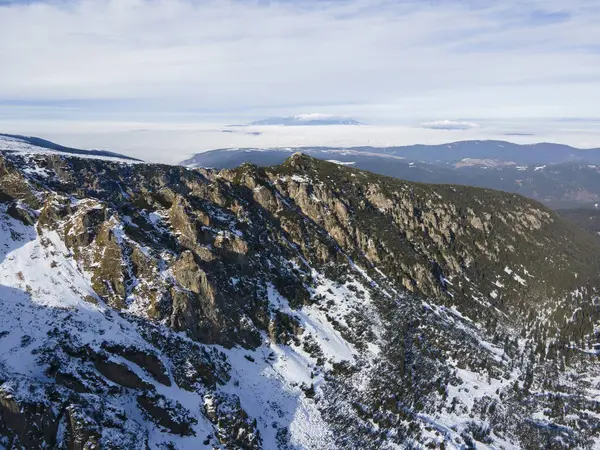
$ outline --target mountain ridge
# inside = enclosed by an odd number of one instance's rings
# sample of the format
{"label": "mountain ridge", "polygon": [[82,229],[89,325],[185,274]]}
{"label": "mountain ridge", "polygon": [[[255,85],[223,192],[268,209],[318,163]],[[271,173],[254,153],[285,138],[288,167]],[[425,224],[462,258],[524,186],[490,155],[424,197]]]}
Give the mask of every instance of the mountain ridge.
{"label": "mountain ridge", "polygon": [[[436,146],[414,146],[399,148],[356,147],[351,149],[322,147],[262,149],[222,149],[198,154],[180,163],[185,166],[200,167],[231,168],[245,162],[251,162],[261,166],[279,165],[295,151],[302,151],[316,158],[337,162],[384,175],[419,182],[460,184],[491,188],[521,194],[542,202],[554,208],[565,208],[577,206],[591,206],[600,201],[600,165],[595,163],[598,153],[596,149],[584,150],[552,144],[556,148],[562,149],[562,157],[553,159],[559,163],[551,163],[552,155],[546,157],[544,143],[537,146],[519,146],[513,143],[513,154],[536,148],[534,157],[509,158],[502,153],[508,144],[497,141],[488,142],[484,145],[479,141],[470,141]],[[430,153],[420,153],[423,148],[430,149]],[[486,147],[483,152],[476,149]],[[443,158],[437,154],[444,152]]]}
{"label": "mountain ridge", "polygon": [[0,359],[0,443],[10,446],[68,448],[76,444],[114,448],[203,448],[358,449],[489,446],[534,449],[542,443],[560,448],[592,448],[600,442],[598,386],[600,379],[597,344],[600,243],[537,202],[512,194],[461,186],[426,185],[389,178],[296,154],[280,166],[264,168],[249,164],[221,171],[75,157],[71,155],[0,152],[0,274],[2,321],[0,339],[6,350]]}
{"label": "mountain ridge", "polygon": [[[138,159],[114,152],[103,150],[85,150],[68,147],[37,137],[0,133],[0,150],[35,151],[54,151],[60,153],[84,156],[98,157],[117,158],[132,161],[141,161]],[[23,145],[17,145],[18,142]]]}

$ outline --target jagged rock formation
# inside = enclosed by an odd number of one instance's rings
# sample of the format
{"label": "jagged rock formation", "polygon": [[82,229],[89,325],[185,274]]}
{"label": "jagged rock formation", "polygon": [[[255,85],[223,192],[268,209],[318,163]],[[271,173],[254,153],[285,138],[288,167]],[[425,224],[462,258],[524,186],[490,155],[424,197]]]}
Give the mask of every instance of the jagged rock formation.
{"label": "jagged rock formation", "polygon": [[515,195],[464,187],[407,183],[294,154],[283,166],[262,169],[251,165],[220,171],[100,160],[67,156],[4,152],[0,157],[0,329],[0,448],[244,448],[287,449],[474,448],[480,444],[500,448],[592,448],[600,443],[599,287],[600,243],[539,204]]}

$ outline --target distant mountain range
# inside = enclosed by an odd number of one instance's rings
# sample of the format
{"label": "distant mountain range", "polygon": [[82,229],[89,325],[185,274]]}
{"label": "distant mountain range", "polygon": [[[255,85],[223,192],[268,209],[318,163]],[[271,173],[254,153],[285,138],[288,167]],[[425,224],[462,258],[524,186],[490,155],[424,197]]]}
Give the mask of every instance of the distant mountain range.
{"label": "distant mountain range", "polygon": [[253,122],[246,126],[318,126],[341,125],[361,125],[361,123],[351,118],[319,114],[314,113],[312,114],[305,114],[293,116],[273,117]]}
{"label": "distant mountain range", "polygon": [[244,162],[250,162],[260,166],[270,166],[280,164],[293,153],[301,152],[320,159],[331,161],[385,175],[417,182],[462,184],[484,187],[522,194],[556,208],[588,206],[600,201],[600,149],[583,150],[559,144],[545,143],[530,145],[522,145],[501,141],[465,141],[439,145],[421,145],[381,148],[368,147],[342,148],[319,147],[301,148],[273,148],[267,149],[251,148],[221,149],[200,153],[180,163],[185,166],[196,167],[233,168]]}
{"label": "distant mountain range", "polygon": [[290,153],[301,152],[323,159],[330,159],[334,157],[355,158],[359,156],[377,156],[378,158],[395,159],[446,166],[515,166],[535,164],[556,164],[577,162],[595,164],[600,164],[600,148],[584,150],[562,144],[542,143],[522,145],[504,141],[486,140],[474,140],[435,145],[419,145],[384,147],[371,147],[367,146],[346,148],[322,147],[238,148],[217,149],[197,154],[181,164],[217,167],[235,167],[239,161],[252,161],[257,160],[259,165],[279,164],[287,158]]}

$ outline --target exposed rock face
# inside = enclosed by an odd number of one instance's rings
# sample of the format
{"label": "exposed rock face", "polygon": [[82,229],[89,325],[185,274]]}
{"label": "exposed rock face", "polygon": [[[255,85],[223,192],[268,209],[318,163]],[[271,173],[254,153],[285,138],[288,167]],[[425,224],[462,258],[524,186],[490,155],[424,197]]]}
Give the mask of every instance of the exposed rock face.
{"label": "exposed rock face", "polygon": [[138,389],[149,389],[151,386],[146,383],[144,383],[142,379],[126,366],[121,364],[109,361],[103,358],[97,358],[95,362],[95,368],[107,379],[117,384],[127,388]]}
{"label": "exposed rock face", "polygon": [[20,221],[26,225],[33,226],[36,222],[35,215],[31,213],[28,209],[24,208],[17,203],[12,203],[7,209],[6,211],[8,215]]}
{"label": "exposed rock face", "polygon": [[75,407],[66,407],[65,414],[65,418],[67,429],[65,432],[67,436],[64,443],[67,443],[67,448],[74,450],[86,450],[98,447],[101,442],[101,436],[100,431],[93,422],[88,419]]}
{"label": "exposed rock face", "polygon": [[204,398],[204,409],[206,417],[217,427],[217,438],[222,445],[232,445],[238,448],[253,449],[258,449],[262,448],[262,441],[255,425],[241,406],[239,398],[229,395],[220,394],[218,395],[210,395]]}
{"label": "exposed rock face", "polygon": [[50,155],[5,154],[0,157],[0,316],[0,346],[5,350],[0,357],[0,448],[275,448],[364,449],[496,445],[510,444],[518,448],[591,448],[600,441],[598,383],[600,243],[537,203],[509,194],[465,187],[413,184],[294,155],[282,166],[264,169],[249,165],[221,172]]}
{"label": "exposed rock face", "polygon": [[[268,176],[279,194],[289,196],[305,215],[330,235],[343,250],[358,260],[364,258],[409,290],[428,297],[447,297],[448,280],[463,276],[478,281],[491,274],[502,273],[505,266],[522,265],[527,261],[535,261],[542,246],[554,247],[564,252],[557,260],[568,259],[572,251],[587,255],[585,239],[572,241],[573,248],[565,248],[559,237],[552,235],[553,224],[558,218],[540,205],[517,196],[472,188],[432,186],[404,182],[332,165],[320,163],[302,155],[295,155],[280,169],[267,169]],[[591,265],[584,261],[578,268],[570,267],[569,273],[545,260],[533,265],[528,282],[522,284],[514,278],[508,281],[511,285],[528,284],[530,294],[538,297],[523,304],[521,297],[512,298],[510,292],[498,302],[501,309],[517,309],[520,316],[529,314],[528,307],[536,308],[547,300],[541,292],[549,277],[571,277],[570,286],[576,285],[575,272],[589,272]],[[460,286],[453,298],[469,307],[476,295],[467,282]],[[292,175],[299,170],[306,174],[306,179]],[[489,295],[494,287],[491,282],[485,293]],[[577,233],[572,229],[567,229],[568,234]],[[473,304],[473,313],[480,308]]]}
{"label": "exposed rock face", "polygon": [[136,364],[140,367],[144,369],[157,381],[167,386],[171,386],[171,382],[167,370],[161,360],[157,355],[151,354],[135,348],[129,347],[105,345],[104,348],[110,353],[116,354]]}
{"label": "exposed rock face", "polygon": [[32,448],[40,442],[46,442],[51,443],[55,442],[55,438],[58,426],[58,420],[54,413],[42,404],[29,403],[27,404],[20,403],[9,393],[5,391],[0,391],[0,432],[9,434],[14,436],[14,441],[28,447]]}
{"label": "exposed rock face", "polygon": [[127,294],[126,285],[127,281],[126,276],[123,272],[124,268],[123,261],[124,255],[120,240],[120,234],[119,223],[115,218],[111,218],[102,224],[94,241],[96,250],[92,257],[90,264],[95,267],[92,278],[92,284],[94,291],[105,299],[107,303],[116,308],[121,309],[125,307]]}
{"label": "exposed rock face", "polygon": [[146,394],[138,397],[137,402],[145,413],[148,414],[152,421],[156,422],[160,426],[165,428],[171,433],[176,435],[185,436],[194,435],[192,424],[198,422],[194,419],[189,417],[189,413],[179,404],[170,404],[166,398],[160,395],[150,395]]}
{"label": "exposed rock face", "polygon": [[25,178],[19,171],[12,167],[6,165],[3,158],[0,162],[0,201],[5,202],[13,200],[21,200],[30,207],[35,208],[39,206],[39,203],[37,198],[31,190],[30,187]]}
{"label": "exposed rock face", "polygon": [[209,283],[206,273],[198,265],[194,259],[194,254],[189,251],[184,251],[179,259],[177,260],[172,269],[174,277],[182,287],[202,297],[203,303],[214,304],[215,300],[213,289]]}

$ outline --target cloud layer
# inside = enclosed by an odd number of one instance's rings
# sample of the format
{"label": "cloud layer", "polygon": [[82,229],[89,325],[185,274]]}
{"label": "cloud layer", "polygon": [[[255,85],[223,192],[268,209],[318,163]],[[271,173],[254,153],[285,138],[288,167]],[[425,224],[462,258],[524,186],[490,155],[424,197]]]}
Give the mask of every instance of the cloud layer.
{"label": "cloud layer", "polygon": [[477,118],[600,117],[600,10],[596,0],[508,0],[504,2],[469,0],[418,1],[414,0],[310,0],[282,1],[240,0],[55,0],[47,2],[0,1],[0,119],[39,118],[188,121],[200,118],[226,122],[279,114],[294,114],[314,111],[351,116],[369,122],[417,124],[446,117],[477,122]]}
{"label": "cloud layer", "polygon": [[502,122],[464,130],[447,130],[402,126],[297,126],[275,127],[271,126],[230,128],[236,132],[222,133],[223,128],[208,124],[167,124],[94,121],[73,123],[64,121],[33,121],[18,124],[7,130],[17,134],[38,135],[67,146],[75,147],[112,150],[149,161],[174,164],[202,151],[218,148],[247,147],[292,147],[315,146],[349,147],[356,146],[388,146],[418,144],[439,144],[457,141],[490,139],[507,140],[518,143],[553,142],[562,143],[584,148],[600,147],[600,130],[596,123],[579,123],[567,126],[558,122],[533,121],[516,125]]}

